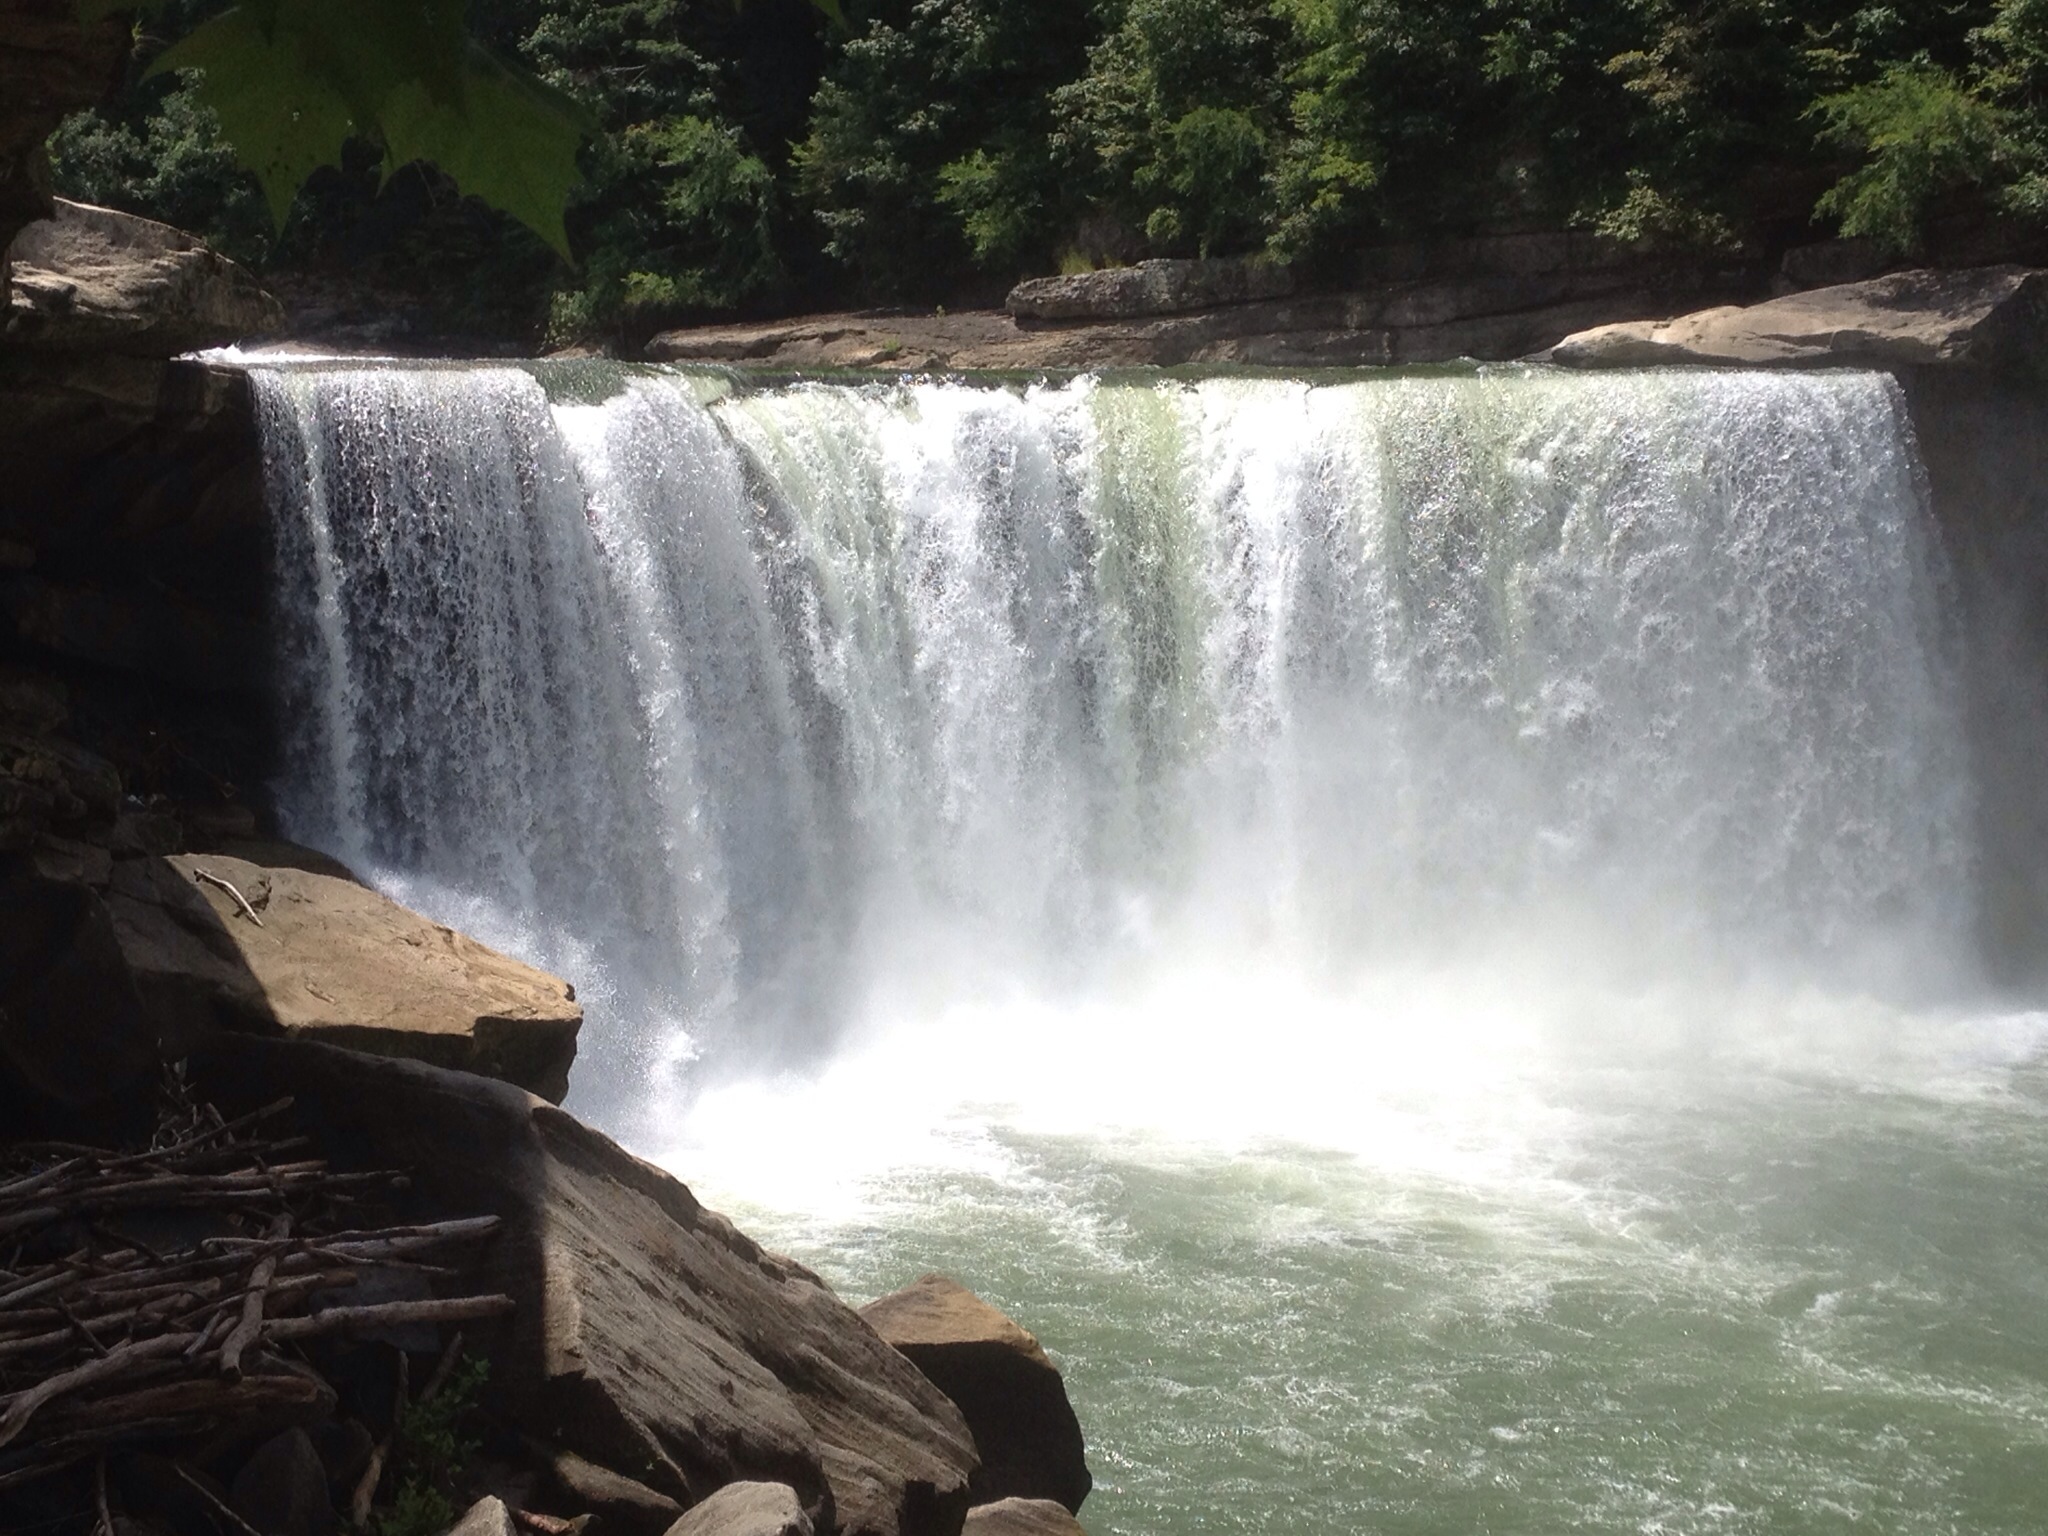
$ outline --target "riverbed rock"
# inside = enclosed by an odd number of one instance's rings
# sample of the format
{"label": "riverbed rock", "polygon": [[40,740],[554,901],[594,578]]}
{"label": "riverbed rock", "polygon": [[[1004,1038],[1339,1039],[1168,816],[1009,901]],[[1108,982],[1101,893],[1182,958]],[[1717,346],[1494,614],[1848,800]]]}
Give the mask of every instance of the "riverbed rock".
{"label": "riverbed rock", "polygon": [[1092,1485],[1081,1430],[1058,1371],[1033,1335],[967,1288],[943,1275],[931,1274],[862,1308],[862,1317],[960,1407],[983,1461],[971,1488],[975,1505],[1009,1498],[1050,1499],[1077,1513]]}
{"label": "riverbed rock", "polygon": [[1086,1536],[1084,1529],[1065,1506],[1053,1500],[1009,1498],[970,1509],[961,1536]]}
{"label": "riverbed rock", "polygon": [[570,1451],[534,1443],[531,1447],[535,1460],[544,1468],[556,1493],[569,1505],[594,1515],[610,1536],[660,1536],[685,1513],[678,1501],[614,1470],[596,1464]]}
{"label": "riverbed rock", "polygon": [[519,1528],[512,1519],[510,1511],[502,1500],[494,1496],[487,1496],[474,1503],[447,1532],[445,1536],[520,1536]]}
{"label": "riverbed rock", "polygon": [[21,228],[8,251],[12,285],[4,328],[5,339],[14,346],[72,352],[110,352],[134,357],[161,358],[269,334],[283,326],[283,309],[249,273],[196,238],[155,220],[56,198],[52,216]]}
{"label": "riverbed rock", "polygon": [[1029,279],[1013,287],[1004,304],[1009,315],[1028,321],[1115,320],[1182,313],[1287,296],[1294,290],[1294,275],[1287,265],[1260,258],[1156,259],[1125,267]]}
{"label": "riverbed rock", "polygon": [[318,1039],[373,1054],[408,1057],[503,1079],[554,1100],[565,1095],[582,1013],[568,985],[352,882],[300,869],[264,867],[220,853],[120,860],[115,866],[107,900],[122,948],[155,1014],[166,1046],[174,1055],[216,1028],[239,1029]]}
{"label": "riverbed rock", "polygon": [[1956,271],[1917,270],[1792,294],[1751,306],[1723,306],[1661,321],[1638,321],[1597,327],[1569,336],[1549,352],[1549,361],[1573,367],[1626,367],[1674,364],[1713,364],[1757,367],[1843,364],[1868,367],[1940,366],[2048,379],[2048,273],[2015,265]]}
{"label": "riverbed rock", "polygon": [[726,1485],[669,1526],[666,1536],[813,1536],[814,1527],[803,1508],[794,1489],[783,1483],[743,1482]]}
{"label": "riverbed rock", "polygon": [[510,1321],[474,1331],[474,1346],[492,1361],[491,1405],[509,1428],[640,1482],[688,1508],[736,1481],[787,1482],[818,1529],[856,1536],[955,1536],[966,1507],[976,1453],[959,1409],[807,1270],[758,1246],[696,1200],[684,1185],[548,1103],[500,1082],[301,1041],[225,1035],[192,1059],[193,1079],[229,1114],[292,1094],[303,1128],[343,1164],[411,1169],[418,1218],[495,1213],[506,1221],[475,1278],[480,1288],[505,1291],[518,1305]]}

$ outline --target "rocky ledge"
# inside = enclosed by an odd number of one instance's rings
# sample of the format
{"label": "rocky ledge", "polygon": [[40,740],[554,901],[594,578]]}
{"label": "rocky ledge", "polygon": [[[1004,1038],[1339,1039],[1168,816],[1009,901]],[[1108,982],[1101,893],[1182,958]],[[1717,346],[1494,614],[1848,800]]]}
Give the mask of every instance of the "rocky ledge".
{"label": "rocky ledge", "polygon": [[2048,379],[2048,273],[2012,265],[1961,271],[1912,271],[1796,294],[1749,306],[1722,306],[1671,319],[1606,325],[1569,336],[1546,354],[1551,361],[1574,367],[1623,367],[1698,364],[1756,367],[1851,365],[1885,368],[1948,368]]}

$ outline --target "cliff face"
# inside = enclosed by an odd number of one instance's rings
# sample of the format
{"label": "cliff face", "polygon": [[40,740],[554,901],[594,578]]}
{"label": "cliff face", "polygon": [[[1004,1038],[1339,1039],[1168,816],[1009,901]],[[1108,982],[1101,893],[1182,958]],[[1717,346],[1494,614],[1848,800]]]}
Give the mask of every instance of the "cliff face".
{"label": "cliff face", "polygon": [[2048,385],[1956,370],[1920,368],[1902,374],[1934,511],[1950,560],[1963,645],[1964,687],[1977,782],[1983,941],[1987,957],[2003,980],[2036,983],[2048,975],[2048,779],[2041,767],[2048,759]]}

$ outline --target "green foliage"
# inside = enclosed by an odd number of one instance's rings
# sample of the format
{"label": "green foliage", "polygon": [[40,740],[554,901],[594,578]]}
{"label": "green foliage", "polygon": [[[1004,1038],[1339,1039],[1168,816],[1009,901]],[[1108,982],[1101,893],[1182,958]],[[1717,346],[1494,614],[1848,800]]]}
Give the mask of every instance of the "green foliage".
{"label": "green foliage", "polygon": [[77,113],[60,125],[47,144],[56,184],[67,196],[93,203],[131,209],[204,234],[218,248],[234,258],[257,266],[267,260],[273,247],[273,224],[262,195],[222,136],[218,119],[189,86],[154,81],[138,111]]}
{"label": "green foliage", "polygon": [[1860,153],[1866,162],[1822,196],[1818,211],[1838,217],[1844,235],[1870,237],[1887,249],[1903,253],[1917,248],[1925,213],[1939,196],[1958,187],[1982,183],[1990,175],[2005,123],[1998,109],[1972,95],[1954,74],[1928,65],[1893,65],[1876,82],[1819,100],[1813,110],[1824,123],[1822,138]]}
{"label": "green foliage", "polygon": [[1265,0],[1127,0],[1115,27],[1090,54],[1087,74],[1052,97],[1060,123],[1054,138],[1055,149],[1096,201],[1158,254],[1179,254],[1243,248],[1261,243],[1274,150],[1286,119],[1279,50],[1286,31]]}
{"label": "green foliage", "polygon": [[[2048,225],[2048,0],[1038,0],[852,0],[841,27],[816,0],[475,0],[465,32],[458,0],[160,0],[141,58],[183,38],[113,105],[67,124],[51,147],[60,189],[185,224],[277,272],[336,271],[424,294],[481,328],[546,323],[549,339],[635,342],[654,328],[730,312],[865,301],[990,303],[1018,276],[1168,255],[1267,251],[1339,280],[1362,243],[1521,229],[1587,228],[1648,249],[1767,252],[1839,229],[1910,251],[1958,215]],[[509,208],[580,262],[574,272],[457,194]],[[232,144],[258,167],[259,184],[233,170]]]}
{"label": "green foliage", "polygon": [[1049,263],[1070,215],[1072,195],[1050,146],[1057,125],[1051,92],[1080,73],[1094,20],[1083,0],[1045,0],[1029,6],[1002,0],[880,0],[869,11],[854,11],[855,31],[839,44],[812,105],[809,131],[793,155],[796,194],[812,208],[828,254],[856,274],[866,293],[899,298],[919,290],[944,294],[981,268],[1005,280]]}
{"label": "green foliage", "polygon": [[455,1474],[481,1450],[481,1442],[469,1426],[488,1376],[488,1360],[474,1356],[458,1364],[433,1400],[411,1406],[400,1423],[395,1440],[395,1467],[401,1481],[392,1508],[372,1519],[374,1536],[433,1536],[452,1524],[457,1511],[449,1494]]}
{"label": "green foliage", "polygon": [[458,1512],[452,1500],[434,1488],[415,1481],[408,1481],[401,1486],[391,1509],[372,1515],[370,1526],[374,1536],[438,1536],[453,1524]]}

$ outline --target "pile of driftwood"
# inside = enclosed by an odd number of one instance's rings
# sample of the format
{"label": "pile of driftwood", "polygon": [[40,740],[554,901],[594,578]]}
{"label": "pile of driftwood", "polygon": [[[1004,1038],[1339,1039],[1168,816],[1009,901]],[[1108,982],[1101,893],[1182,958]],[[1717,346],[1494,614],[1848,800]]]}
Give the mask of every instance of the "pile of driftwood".
{"label": "pile of driftwood", "polygon": [[[315,1419],[337,1399],[316,1363],[319,1342],[496,1316],[513,1307],[504,1295],[435,1296],[461,1273],[448,1264],[497,1229],[496,1217],[407,1226],[379,1226],[371,1219],[407,1186],[402,1174],[334,1172],[299,1138],[269,1132],[290,1106],[289,1099],[232,1122],[193,1102],[174,1080],[150,1148],[120,1155],[77,1145],[0,1143],[0,1495],[67,1469],[98,1469],[103,1529],[105,1457],[130,1450],[193,1455],[239,1431]],[[414,1299],[355,1302],[350,1295],[377,1271],[405,1271]],[[369,1469],[359,1507],[375,1492],[380,1455]]]}

